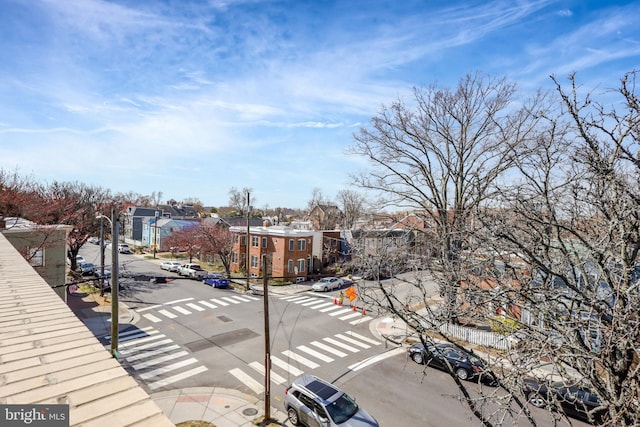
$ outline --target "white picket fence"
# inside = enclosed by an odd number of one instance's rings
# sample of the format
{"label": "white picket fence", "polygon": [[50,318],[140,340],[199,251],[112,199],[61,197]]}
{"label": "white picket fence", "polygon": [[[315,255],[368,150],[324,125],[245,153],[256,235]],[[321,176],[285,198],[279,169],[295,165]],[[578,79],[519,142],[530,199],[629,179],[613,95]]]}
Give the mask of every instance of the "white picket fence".
{"label": "white picket fence", "polygon": [[508,351],[509,345],[507,338],[503,335],[488,331],[480,330],[463,326],[450,324],[441,324],[439,327],[440,332],[444,335],[462,340],[474,344]]}

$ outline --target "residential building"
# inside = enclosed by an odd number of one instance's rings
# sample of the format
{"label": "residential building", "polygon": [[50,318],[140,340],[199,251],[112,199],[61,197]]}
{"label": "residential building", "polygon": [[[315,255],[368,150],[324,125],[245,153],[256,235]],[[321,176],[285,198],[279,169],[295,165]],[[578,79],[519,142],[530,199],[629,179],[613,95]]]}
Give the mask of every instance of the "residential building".
{"label": "residential building", "polygon": [[[249,254],[248,272],[250,277],[259,277],[263,275],[262,255],[268,254],[271,259],[271,277],[294,281],[305,281],[313,266],[313,232],[306,230],[297,230],[283,226],[264,226],[258,227],[249,227]],[[237,273],[245,270],[245,262],[247,254],[247,227],[234,226],[229,229],[234,235],[234,244],[231,256],[231,271]]]}
{"label": "residential building", "polygon": [[175,232],[199,224],[199,219],[195,218],[190,220],[185,220],[162,217],[157,218],[154,217],[150,218],[144,218],[142,225],[143,226],[142,235],[142,246],[148,247],[153,249],[154,247],[159,251],[167,252],[171,250],[165,242],[166,238]]}
{"label": "residential building", "polygon": [[308,217],[313,229],[318,230],[333,230],[340,226],[339,224],[342,217],[342,213],[336,205],[319,204],[314,206],[309,213]]}

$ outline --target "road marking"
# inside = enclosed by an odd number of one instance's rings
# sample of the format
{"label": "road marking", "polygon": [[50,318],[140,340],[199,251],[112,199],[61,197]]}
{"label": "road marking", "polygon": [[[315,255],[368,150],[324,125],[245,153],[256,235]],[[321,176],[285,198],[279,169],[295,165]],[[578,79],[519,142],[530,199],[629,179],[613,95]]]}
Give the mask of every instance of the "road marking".
{"label": "road marking", "polygon": [[198,302],[198,303],[203,305],[212,309],[216,309],[217,307],[217,306],[206,301],[202,300]]}
{"label": "road marking", "polygon": [[325,301],[315,298],[311,301],[300,304],[303,306],[309,306],[314,305],[320,303],[325,303],[323,302]]}
{"label": "road marking", "polygon": [[186,298],[172,301],[164,303],[166,304],[164,305],[169,305],[181,302],[193,300],[195,298],[191,297],[190,298]]}
{"label": "road marking", "polygon": [[130,354],[132,353],[150,348],[156,347],[160,345],[172,343],[172,339],[164,339],[166,340],[162,340],[143,345],[138,347],[134,347],[130,349],[123,349],[125,350],[120,349],[119,352],[122,355]]}
{"label": "road marking", "polygon": [[197,311],[204,311],[205,309],[193,303],[187,303],[186,305],[191,308]]}
{"label": "road marking", "polygon": [[316,363],[297,354],[289,350],[285,350],[281,353],[290,359],[294,360],[312,369],[314,369],[320,366]]}
{"label": "road marking", "polygon": [[361,347],[365,349],[372,348],[368,345],[351,338],[345,336],[341,334],[335,334],[336,337],[341,339],[342,340]]}
{"label": "road marking", "polygon": [[142,369],[162,363],[171,360],[186,356],[189,354],[187,351],[181,351],[169,354],[162,357],[157,358],[144,362],[139,363],[134,365],[132,365],[133,369],[138,370]]}
{"label": "road marking", "polygon": [[363,341],[367,342],[374,345],[381,345],[382,343],[354,332],[350,331],[346,331],[344,334],[360,340]]}
{"label": "road marking", "polygon": [[166,336],[163,334],[156,334],[158,335],[147,336],[143,338],[128,340],[124,342],[119,342],[119,346],[120,348],[132,346],[136,345],[140,343],[151,341],[161,338],[163,338]]}
{"label": "road marking", "polygon": [[228,301],[234,304],[240,304],[240,301],[238,301],[230,297],[223,297],[221,298],[225,300],[226,301]]}
{"label": "road marking", "polygon": [[[123,338],[128,336],[135,335],[145,336],[145,334],[143,333],[154,329],[153,328],[152,326],[148,326],[150,327],[138,328],[140,329],[134,329],[120,333],[119,336],[120,341],[124,341]],[[110,341],[112,336],[108,335],[103,337],[106,341]],[[159,332],[154,330],[154,332],[149,332],[152,333],[150,334]]]}
{"label": "road marking", "polygon": [[334,339],[329,337],[324,337],[323,340],[338,347],[342,348],[353,353],[355,353],[360,351],[360,349],[351,346],[338,341]]}
{"label": "road marking", "polygon": [[154,305],[152,306],[146,307],[144,308],[134,310],[139,313],[150,310],[157,308],[162,307],[162,305]]}
{"label": "road marking", "polygon": [[173,307],[173,309],[183,314],[187,315],[191,314],[191,312],[179,306],[175,306],[177,307]]}
{"label": "road marking", "polygon": [[303,297],[303,298],[295,300],[291,300],[290,302],[295,302],[293,303],[300,304],[305,302],[314,301],[317,299],[315,297]]}
{"label": "road marking", "polygon": [[337,305],[332,305],[332,306],[324,308],[318,311],[322,312],[326,312],[339,309],[342,307]]}
{"label": "road marking", "polygon": [[221,301],[221,300],[213,298],[212,298],[209,300],[221,306],[228,306],[229,304],[229,303]]}
{"label": "road marking", "polygon": [[163,309],[164,310],[159,310],[158,312],[171,319],[175,318],[178,316],[172,313],[167,310]]}
{"label": "road marking", "polygon": [[260,394],[264,392],[264,386],[258,382],[238,368],[234,368],[228,372],[235,377],[252,390],[256,394]]}
{"label": "road marking", "polygon": [[[358,312],[356,312],[339,318],[339,320],[345,320],[359,316],[362,316],[362,314]],[[339,312],[338,314],[340,314]]]}
{"label": "road marking", "polygon": [[310,348],[303,345],[297,347],[297,349],[317,358],[318,359],[323,361],[327,363],[330,363],[334,361],[334,359],[316,351],[316,350]]}
{"label": "road marking", "polygon": [[363,315],[363,317],[359,319],[353,321],[348,323],[353,325],[357,325],[357,324],[371,320],[373,319],[369,316]]}
{"label": "road marking", "polygon": [[235,295],[228,298],[233,298],[239,300],[243,302],[251,302],[251,300],[241,296],[240,296]]}
{"label": "road marking", "polygon": [[[142,359],[165,353],[171,350],[177,349],[180,347],[175,344],[168,346],[159,348],[159,349],[147,352],[142,352],[134,356],[128,357],[126,359],[127,362],[131,362]],[[171,343],[171,339],[161,341],[161,343]],[[137,351],[141,349],[135,348],[130,351],[138,350]]]}
{"label": "road marking", "polygon": [[153,383],[149,384],[149,388],[153,390],[170,384],[178,381],[198,374],[207,370],[206,366],[201,366],[182,373],[160,380]]}
{"label": "road marking", "polygon": [[335,312],[329,313],[329,316],[336,316],[347,313],[354,310],[349,308],[345,308],[343,309]]}
{"label": "road marking", "polygon": [[[266,370],[264,366],[260,363],[258,362],[250,362],[249,366],[264,376],[266,376]],[[279,385],[280,385],[286,382],[287,380],[281,376],[275,373],[271,369],[270,376],[270,380]]]}
{"label": "road marking", "polygon": [[347,354],[335,349],[317,341],[314,341],[310,343],[310,344],[323,350],[340,357],[345,357],[348,355]]}
{"label": "road marking", "polygon": [[374,356],[352,365],[347,368],[351,370],[357,371],[366,367],[373,364],[383,360],[405,352],[406,350],[402,347],[397,348],[382,354]]}
{"label": "road marking", "polygon": [[244,298],[246,298],[256,301],[262,300],[259,298],[248,295],[245,295]]}
{"label": "road marking", "polygon": [[309,307],[309,308],[314,309],[318,309],[322,307],[325,307],[330,306],[335,304],[332,302],[321,302],[320,304]]}
{"label": "road marking", "polygon": [[139,375],[140,379],[146,379],[150,378],[184,367],[198,362],[198,360],[194,358],[190,358],[185,360],[150,371]]}
{"label": "road marking", "polygon": [[142,315],[142,316],[155,323],[157,323],[161,321],[161,319],[151,314],[147,313],[145,314]]}
{"label": "road marking", "polygon": [[276,365],[292,374],[292,375],[297,376],[302,375],[304,372],[301,370],[276,357],[275,356],[271,356],[271,362]]}
{"label": "road marking", "polygon": [[303,296],[289,296],[291,297],[280,298],[289,302],[295,302],[301,300],[305,300],[309,297]]}

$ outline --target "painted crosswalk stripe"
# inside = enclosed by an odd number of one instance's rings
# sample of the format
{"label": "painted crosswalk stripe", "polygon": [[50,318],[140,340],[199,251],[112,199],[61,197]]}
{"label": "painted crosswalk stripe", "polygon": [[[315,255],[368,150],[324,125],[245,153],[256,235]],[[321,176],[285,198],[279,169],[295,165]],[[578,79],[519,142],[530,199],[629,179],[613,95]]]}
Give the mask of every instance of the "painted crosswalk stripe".
{"label": "painted crosswalk stripe", "polygon": [[156,334],[152,335],[148,335],[144,338],[140,338],[136,339],[128,340],[124,342],[120,341],[119,346],[120,348],[124,348],[140,344],[146,342],[156,340],[160,338],[164,338],[166,336],[163,334]]}
{"label": "painted crosswalk stripe", "polygon": [[156,358],[143,362],[137,363],[139,364],[132,365],[133,369],[138,370],[143,369],[166,362],[167,361],[177,359],[181,357],[187,356],[189,353],[186,351],[178,351],[180,352],[171,353],[161,357]]}
{"label": "painted crosswalk stripe", "polygon": [[333,345],[354,353],[358,352],[361,350],[347,344],[341,342],[329,337],[324,337],[323,340]]}
{"label": "painted crosswalk stripe", "polygon": [[[167,353],[169,351],[174,350],[179,348],[178,344],[174,344],[169,346],[164,347],[151,351],[146,352],[142,352],[133,356],[127,357],[126,360],[128,362],[133,362],[138,360],[155,356],[159,354]],[[164,340],[163,344],[167,343],[171,343],[171,340],[167,339],[169,340]],[[135,350],[140,350],[136,348]]]}
{"label": "painted crosswalk stripe", "polygon": [[358,346],[365,349],[371,348],[370,345],[369,345],[348,337],[341,334],[336,334],[335,337],[339,338],[342,340]]}
{"label": "painted crosswalk stripe", "polygon": [[253,296],[247,295],[245,295],[244,298],[247,298],[251,300],[258,301],[261,299]]}
{"label": "painted crosswalk stripe", "polygon": [[212,298],[209,300],[221,306],[228,306],[229,304],[229,303],[221,301],[221,300],[213,298]]}
{"label": "painted crosswalk stripe", "polygon": [[374,356],[352,365],[347,368],[353,371],[357,371],[366,367],[370,365],[378,362],[393,356],[404,353],[406,351],[403,347],[399,347],[381,354]]}
{"label": "painted crosswalk stripe", "polygon": [[234,368],[228,372],[248,387],[256,394],[260,394],[264,392],[264,386],[244,372],[238,368]]}
{"label": "painted crosswalk stripe", "polygon": [[139,375],[140,379],[146,379],[150,378],[167,373],[172,371],[198,362],[198,360],[194,358],[190,358],[185,360],[150,371]]}
{"label": "painted crosswalk stripe", "polygon": [[161,321],[161,319],[149,313],[144,313],[146,314],[141,315],[152,322],[157,323]]}
{"label": "painted crosswalk stripe", "polygon": [[272,364],[276,365],[295,376],[298,376],[303,374],[304,372],[297,368],[278,358],[272,355],[271,360]]}
{"label": "painted crosswalk stripe", "polygon": [[334,310],[340,309],[342,307],[337,305],[333,305],[328,307],[327,307],[320,310],[318,311],[323,312],[328,312]]}
{"label": "painted crosswalk stripe", "polygon": [[303,306],[310,306],[315,305],[321,302],[323,302],[323,300],[317,299],[315,298],[311,301],[300,304]]}
{"label": "painted crosswalk stripe", "polygon": [[163,305],[155,305],[147,307],[146,307],[134,310],[137,312],[140,313],[146,311],[147,311],[161,307]]}
{"label": "painted crosswalk stripe", "polygon": [[198,374],[207,371],[207,368],[204,366],[200,366],[198,367],[175,375],[149,384],[149,388],[153,390],[170,384],[181,380]]}
{"label": "painted crosswalk stripe", "polygon": [[302,345],[297,347],[297,349],[310,355],[314,357],[327,363],[330,363],[334,361],[334,359],[304,345]]}
{"label": "painted crosswalk stripe", "polygon": [[290,296],[292,297],[280,298],[289,302],[295,302],[301,300],[305,300],[310,297],[302,296]]}
{"label": "painted crosswalk stripe", "polygon": [[180,300],[175,300],[168,302],[164,303],[167,305],[169,305],[178,303],[188,301],[190,301],[194,299],[193,297],[188,297],[190,298],[178,299]]}
{"label": "painted crosswalk stripe", "polygon": [[297,304],[300,304],[311,301],[316,299],[313,297],[303,297],[303,298],[295,300],[291,300],[291,302],[293,302]]}
{"label": "painted crosswalk stripe", "polygon": [[312,369],[314,369],[320,366],[316,363],[289,350],[285,350],[281,353],[290,359],[302,364]]}
{"label": "painted crosswalk stripe", "polygon": [[336,356],[341,357],[345,357],[348,355],[347,354],[317,341],[314,341],[310,343],[310,344]]}
{"label": "painted crosswalk stripe", "polygon": [[290,295],[282,297],[278,298],[281,300],[290,300],[298,298],[301,298],[297,295]]}
{"label": "painted crosswalk stripe", "polygon": [[243,302],[251,302],[251,300],[242,296],[239,296],[235,295],[227,298],[231,298],[239,300]]}
{"label": "painted crosswalk stripe", "polygon": [[145,338],[159,333],[160,332],[156,330],[144,331],[138,330],[126,335],[123,334],[119,335],[119,343],[121,343],[125,342],[142,338]]}
{"label": "painted crosswalk stripe", "polygon": [[[122,356],[133,353],[141,351],[161,345],[172,343],[172,339],[166,339],[164,340],[156,341],[143,345],[129,349],[124,349],[120,348],[119,351],[120,355]],[[145,354],[147,353],[142,353]]]}
{"label": "painted crosswalk stripe", "polygon": [[157,311],[161,314],[162,314],[168,318],[172,319],[177,317],[178,316],[174,314],[165,309],[164,309]]}
{"label": "painted crosswalk stripe", "polygon": [[365,315],[358,319],[348,323],[355,325],[371,320],[372,320],[372,318],[368,316]]}
{"label": "painted crosswalk stripe", "polygon": [[188,310],[182,307],[178,306],[172,308],[174,309],[174,310],[186,315],[188,315],[192,313]]}
{"label": "painted crosswalk stripe", "polygon": [[217,307],[217,306],[206,301],[202,300],[200,301],[198,301],[198,303],[205,306],[210,308],[211,309],[216,309]]}
{"label": "painted crosswalk stripe", "polygon": [[369,343],[373,345],[381,345],[382,343],[378,341],[359,334],[355,332],[351,331],[345,331],[344,334],[352,337],[365,342]]}
{"label": "painted crosswalk stripe", "polygon": [[344,309],[330,313],[328,314],[331,316],[336,316],[347,313],[354,310],[348,308],[344,308]]}
{"label": "painted crosswalk stripe", "polygon": [[205,309],[193,303],[187,303],[186,305],[191,308],[197,311],[204,311]]}
{"label": "painted crosswalk stripe", "polygon": [[339,320],[346,320],[354,318],[363,315],[359,312],[355,312],[350,314],[349,314],[345,316],[340,317]]}
{"label": "painted crosswalk stripe", "polygon": [[320,308],[330,306],[335,304],[331,301],[327,302],[321,300],[318,304],[309,306],[309,308],[314,309],[318,309]]}
{"label": "painted crosswalk stripe", "polygon": [[[121,341],[126,337],[133,335],[140,335],[144,336],[145,334],[144,333],[148,331],[153,330],[153,327],[150,326],[148,327],[136,329],[132,329],[128,331],[125,331],[119,334],[119,340]],[[111,341],[111,337],[110,335],[102,337],[107,341]],[[152,333],[156,333],[159,331],[153,331],[155,332],[150,332]]]}
{"label": "painted crosswalk stripe", "polygon": [[[287,380],[281,376],[275,373],[271,369],[270,376],[270,380],[279,385],[280,385],[286,382]],[[264,376],[266,375],[266,370],[264,366],[258,362],[250,362],[249,366]]]}
{"label": "painted crosswalk stripe", "polygon": [[223,297],[221,298],[225,300],[226,301],[228,301],[234,304],[240,304],[240,301],[238,301],[230,297]]}

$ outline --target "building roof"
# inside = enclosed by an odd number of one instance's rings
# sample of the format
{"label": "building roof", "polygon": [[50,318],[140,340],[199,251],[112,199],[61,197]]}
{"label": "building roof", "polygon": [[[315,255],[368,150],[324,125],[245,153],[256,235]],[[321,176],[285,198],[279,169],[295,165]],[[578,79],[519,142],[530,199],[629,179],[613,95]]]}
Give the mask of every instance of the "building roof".
{"label": "building roof", "polygon": [[69,404],[70,426],[124,425],[155,426],[174,426],[157,405],[110,354],[87,327],[74,314],[65,303],[16,250],[4,235],[0,234],[0,384],[0,404]]}

